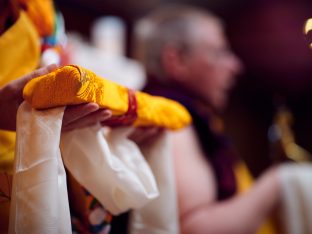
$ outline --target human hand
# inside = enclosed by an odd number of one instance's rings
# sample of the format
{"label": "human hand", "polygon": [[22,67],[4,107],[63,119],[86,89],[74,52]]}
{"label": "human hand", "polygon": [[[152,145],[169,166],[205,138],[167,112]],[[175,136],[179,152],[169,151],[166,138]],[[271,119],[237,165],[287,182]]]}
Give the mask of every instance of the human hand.
{"label": "human hand", "polygon": [[134,130],[132,134],[130,134],[129,139],[133,141],[138,145],[140,146],[148,144],[150,144],[155,141],[155,140],[164,130],[163,128],[157,127],[139,127]]}
{"label": "human hand", "polygon": [[[55,70],[58,67],[54,64],[38,69],[16,80],[12,81],[0,89],[0,111],[1,115],[0,122],[0,129],[7,130],[16,131],[16,116],[18,107],[22,103],[23,99],[23,94],[22,96],[23,89],[27,82],[34,78],[47,74]],[[92,125],[98,122],[106,121],[111,115],[111,111],[103,109],[99,109],[99,106],[95,103],[88,103],[84,104],[72,106],[67,106],[65,110],[63,118],[62,131],[67,131],[71,130],[75,128],[80,128]]]}
{"label": "human hand", "polygon": [[18,107],[22,103],[23,99],[23,89],[27,82],[36,77],[44,75],[56,69],[58,67],[54,64],[38,69],[18,79],[12,81],[6,85],[0,88],[0,111],[1,115],[0,122],[0,129],[7,130],[15,131],[16,127],[16,116]]}
{"label": "human hand", "polygon": [[112,115],[112,111],[105,109],[100,109],[97,103],[87,103],[87,104],[83,104],[77,105],[67,106],[64,113],[62,125],[62,131],[69,131],[77,128],[81,128],[93,125],[97,123],[102,123],[109,119]]}

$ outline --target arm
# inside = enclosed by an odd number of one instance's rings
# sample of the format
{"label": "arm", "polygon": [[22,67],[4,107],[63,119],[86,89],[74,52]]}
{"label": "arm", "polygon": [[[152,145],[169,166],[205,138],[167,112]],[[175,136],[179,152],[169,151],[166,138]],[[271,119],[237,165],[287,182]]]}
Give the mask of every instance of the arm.
{"label": "arm", "polygon": [[207,233],[237,233],[244,234],[255,233],[264,220],[273,210],[277,205],[280,195],[279,183],[277,177],[275,169],[271,169],[260,178],[249,191],[241,195],[236,196],[223,202],[216,202],[216,189],[213,172],[211,167],[204,158],[199,146],[194,132],[191,127],[173,135],[174,148],[174,160],[179,206],[181,233],[188,233],[196,234]]}
{"label": "arm", "polygon": [[[58,67],[55,65],[52,65],[38,69],[31,73],[11,82],[4,86],[0,88],[0,111],[1,115],[0,122],[0,129],[5,130],[15,130],[16,126],[16,116],[18,107],[22,103],[23,99],[22,92],[23,88],[28,81],[34,78],[48,73],[56,69]],[[67,106],[64,114],[62,130],[65,131],[71,130],[75,128],[79,128],[92,125],[98,122],[102,122],[106,120],[111,116],[111,112],[108,110],[99,109],[99,106],[95,103],[88,103],[75,106]]]}

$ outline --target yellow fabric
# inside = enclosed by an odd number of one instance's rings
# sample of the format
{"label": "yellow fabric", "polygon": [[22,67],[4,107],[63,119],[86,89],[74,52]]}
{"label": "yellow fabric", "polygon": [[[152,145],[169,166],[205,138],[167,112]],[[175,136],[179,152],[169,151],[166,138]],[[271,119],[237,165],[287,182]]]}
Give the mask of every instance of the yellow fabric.
{"label": "yellow fabric", "polygon": [[17,78],[28,73],[33,70],[38,66],[40,57],[40,41],[37,33],[32,23],[24,12],[22,11],[19,16],[16,22],[4,33],[0,37],[0,80],[0,87],[12,80]]}
{"label": "yellow fabric", "polygon": [[34,24],[40,36],[48,36],[53,34],[55,25],[55,14],[53,2],[52,0],[18,0],[21,5],[21,7],[25,10],[27,14]]}
{"label": "yellow fabric", "polygon": [[[33,70],[38,66],[40,54],[39,39],[38,35],[33,25],[24,12],[20,12],[19,18],[17,20],[7,31],[0,36],[0,87],[4,85],[10,81],[28,73]],[[15,145],[15,133],[13,132],[0,130],[0,171],[11,171],[13,165],[13,161]]]}
{"label": "yellow fabric", "polygon": [[[252,185],[254,181],[253,177],[248,169],[246,165],[242,160],[235,165],[234,172],[236,177],[237,185],[237,192],[240,193],[247,191]],[[278,232],[276,226],[272,220],[271,219],[267,219],[263,225],[262,223],[262,225],[257,232],[257,234],[278,234]]]}
{"label": "yellow fabric", "polygon": [[156,96],[152,96],[148,94],[141,92],[136,92],[136,96],[138,103],[138,108],[137,112],[138,114],[138,118],[133,125],[138,126],[152,126],[150,125],[156,126],[165,127],[173,130],[182,128],[191,123],[191,117],[188,112],[183,106],[176,102],[172,100],[165,98]]}
{"label": "yellow fabric", "polygon": [[[100,107],[111,109],[114,115],[123,115],[128,109],[128,92],[127,88],[100,77],[88,70],[78,66],[71,65],[62,67],[51,73],[31,80],[24,88],[24,97],[35,109],[41,109],[59,106],[92,102],[98,103]],[[157,97],[141,92],[136,92],[138,118],[134,123],[135,126],[157,126],[172,129],[178,129],[183,127],[191,122],[191,117],[185,108],[176,102],[162,97]]]}
{"label": "yellow fabric", "polygon": [[235,166],[234,171],[237,183],[237,192],[240,193],[247,191],[252,185],[254,181],[253,177],[248,169],[246,165],[243,161],[239,161]]}

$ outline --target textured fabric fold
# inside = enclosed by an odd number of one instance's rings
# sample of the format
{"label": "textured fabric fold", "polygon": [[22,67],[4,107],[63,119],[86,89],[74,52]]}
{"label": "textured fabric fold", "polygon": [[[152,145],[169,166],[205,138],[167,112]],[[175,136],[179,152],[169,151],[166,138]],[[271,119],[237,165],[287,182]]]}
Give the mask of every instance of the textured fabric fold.
{"label": "textured fabric fold", "polygon": [[63,165],[59,148],[62,120],[64,109],[63,107],[42,111],[37,111],[33,109],[25,102],[19,107],[17,118],[17,141],[13,179],[13,185],[10,215],[9,233],[27,233],[38,234],[71,233],[71,229],[66,182],[66,173]]}
{"label": "textured fabric fold", "polygon": [[158,196],[159,194],[155,179],[150,168],[136,144],[127,138],[133,129],[128,127],[115,129],[105,134],[103,127],[99,126],[94,127],[79,129],[63,134],[61,143],[62,155],[66,167],[78,182],[94,195],[105,208],[113,214],[117,215],[130,209],[140,208]]}
{"label": "textured fabric fold", "polygon": [[[43,76],[31,80],[25,87],[23,92],[25,100],[29,102],[33,108],[42,109],[67,105],[72,105],[91,102],[95,102],[102,108],[107,108],[111,110],[114,116],[124,115],[128,110],[129,100],[129,93],[127,88],[98,76],[91,71],[78,66],[70,65],[59,68],[55,71]],[[157,126],[172,129],[178,129],[187,125],[191,122],[191,118],[187,110],[180,104],[172,100],[166,98],[153,96],[136,90],[135,94],[137,102],[137,117],[133,124],[135,126]]]}
{"label": "textured fabric fold", "polygon": [[153,171],[159,190],[159,197],[150,202],[140,209],[134,209],[131,213],[130,217],[129,232],[131,234],[179,234],[179,222],[178,207],[174,174],[174,171],[171,153],[172,151],[168,132],[165,132],[157,138],[153,144],[146,145],[141,149]]}

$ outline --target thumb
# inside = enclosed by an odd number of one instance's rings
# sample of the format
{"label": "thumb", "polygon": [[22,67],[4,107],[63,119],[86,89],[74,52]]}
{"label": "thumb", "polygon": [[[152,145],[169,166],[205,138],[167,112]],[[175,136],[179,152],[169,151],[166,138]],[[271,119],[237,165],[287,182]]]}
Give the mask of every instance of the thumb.
{"label": "thumb", "polygon": [[55,64],[50,64],[50,65],[40,68],[28,74],[23,77],[24,85],[29,81],[34,78],[44,75],[45,75],[57,69],[59,67]]}

